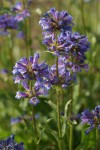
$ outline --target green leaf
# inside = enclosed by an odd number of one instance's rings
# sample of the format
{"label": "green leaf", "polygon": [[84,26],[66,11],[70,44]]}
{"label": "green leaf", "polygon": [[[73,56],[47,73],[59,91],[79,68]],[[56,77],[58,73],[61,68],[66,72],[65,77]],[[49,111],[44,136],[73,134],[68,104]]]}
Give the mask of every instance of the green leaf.
{"label": "green leaf", "polygon": [[68,107],[71,102],[71,100],[70,100],[66,103],[65,107],[63,120],[62,131],[62,136],[63,138],[66,132],[66,128],[67,122],[66,123],[67,119],[67,115]]}
{"label": "green leaf", "polygon": [[[45,124],[41,130],[39,137],[38,144],[40,142],[46,129],[48,128],[48,123],[54,118],[51,118],[47,120]],[[42,128],[42,125],[41,126]]]}

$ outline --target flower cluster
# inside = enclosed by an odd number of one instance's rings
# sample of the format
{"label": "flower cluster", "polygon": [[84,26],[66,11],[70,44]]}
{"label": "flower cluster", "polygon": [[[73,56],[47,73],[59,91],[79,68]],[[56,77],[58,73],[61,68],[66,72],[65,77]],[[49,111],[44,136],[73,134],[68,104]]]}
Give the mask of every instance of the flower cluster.
{"label": "flower cluster", "polygon": [[[40,64],[38,63],[39,55],[40,54],[36,53],[35,52],[34,57],[30,56],[29,59],[25,58],[26,57],[19,59],[21,60],[17,62],[14,67],[13,71],[12,71],[15,76],[14,78],[15,82],[15,83],[19,83],[19,84],[21,83],[25,90],[25,92],[22,92],[18,91],[16,95],[17,100],[18,99],[23,98],[30,98],[29,104],[30,103],[35,105],[40,102],[39,101],[37,98],[37,96],[42,95],[46,95],[48,94],[48,90],[50,87],[50,85],[47,79],[48,79],[49,72],[49,68],[47,64],[44,62],[40,63]],[[32,83],[31,84],[31,85],[28,84]]]}
{"label": "flower cluster", "polygon": [[99,131],[100,129],[100,105],[99,105],[97,106],[96,106],[94,110],[90,111],[87,109],[83,111],[85,112],[82,112],[81,118],[82,122],[80,123],[85,124],[86,124],[90,126],[85,132],[87,134],[89,134],[92,129],[97,128],[98,128]]}
{"label": "flower cluster", "polygon": [[76,74],[74,73],[71,75],[70,71],[67,66],[68,66],[66,62],[65,63],[62,57],[61,56],[58,61],[58,76],[57,74],[56,65],[51,66],[49,70],[49,81],[51,85],[55,85],[62,86],[64,88],[71,84],[71,82],[76,82]]}
{"label": "flower cluster", "polygon": [[30,16],[30,14],[28,10],[29,9],[24,9],[23,4],[21,2],[17,2],[15,6],[13,8],[12,6],[12,11],[17,13],[15,17],[15,19],[19,22],[25,19],[25,18]]}
{"label": "flower cluster", "polygon": [[18,30],[19,26],[19,22],[23,21],[25,18],[30,16],[30,14],[28,10],[23,8],[23,6],[21,2],[17,2],[15,6],[11,9],[13,11],[11,12],[16,12],[16,13],[14,16],[13,13],[9,14],[6,14],[6,13],[2,15],[0,15],[0,35],[5,35],[9,34],[9,30],[13,29]]}
{"label": "flower cluster", "polygon": [[12,135],[5,140],[0,140],[0,150],[9,150],[7,149],[12,150],[24,150],[24,144],[22,142],[18,144],[14,141],[14,137],[16,136]]}
{"label": "flower cluster", "polygon": [[[73,19],[71,15],[70,15],[65,11],[58,12],[55,8],[51,8],[40,20],[39,24],[42,26],[44,38],[43,37],[43,42],[47,47],[47,49],[57,57],[57,63],[51,66],[52,67],[48,66],[44,61],[40,64],[38,64],[38,62],[39,54],[35,53],[34,57],[30,56],[29,59],[25,58],[25,57],[20,59],[15,65],[13,71],[15,83],[21,83],[25,90],[25,92],[22,92],[18,91],[16,95],[17,100],[18,99],[23,98],[25,97],[30,99],[29,103],[36,105],[39,101],[37,97],[40,95],[46,95],[48,94],[48,90],[53,86],[59,86],[64,88],[71,84],[76,82],[76,73],[81,71],[83,69],[87,70],[88,69],[88,65],[84,63],[85,59],[86,59],[85,54],[88,50],[90,46],[90,44],[88,41],[87,37],[82,35],[82,36],[78,33],[72,33]],[[15,7],[12,9],[15,11],[22,11],[22,7],[21,3],[17,3]],[[30,84],[31,81],[31,86]]]}
{"label": "flower cluster", "polygon": [[[58,83],[63,87],[67,87],[65,86],[72,84],[70,83],[76,82],[76,73],[81,71],[83,69],[88,70],[88,64],[85,64],[85,60],[86,58],[85,53],[89,50],[90,46],[90,44],[88,41],[87,37],[76,32],[74,33],[73,34],[72,29],[73,21],[72,23],[73,18],[65,11],[58,12],[55,8],[51,8],[40,20],[40,22],[39,22],[42,27],[43,31],[43,36],[44,36],[43,40],[43,44],[45,44],[48,50],[48,51],[52,53],[58,57],[58,67],[55,65],[51,66],[49,76],[52,85],[53,84],[58,84]],[[58,76],[57,73],[57,67],[58,69]]]}
{"label": "flower cluster", "polygon": [[7,14],[2,14],[4,15],[0,15],[0,34],[3,35],[9,34],[8,33],[8,29],[18,29],[18,23],[16,19],[15,20],[15,16]]}
{"label": "flower cluster", "polygon": [[71,26],[73,25],[72,19],[73,20],[72,16],[70,15],[65,11],[57,12],[55,8],[51,8],[48,12],[44,14],[43,18],[40,19],[39,23],[42,27],[43,30],[47,32],[55,32],[55,30],[60,31],[58,30],[63,31],[67,30],[69,31],[71,30]]}

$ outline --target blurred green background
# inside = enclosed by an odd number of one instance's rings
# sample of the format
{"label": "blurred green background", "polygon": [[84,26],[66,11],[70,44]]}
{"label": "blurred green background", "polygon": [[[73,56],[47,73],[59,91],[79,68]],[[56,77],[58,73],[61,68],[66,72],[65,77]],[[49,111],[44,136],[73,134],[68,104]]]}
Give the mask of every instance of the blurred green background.
{"label": "blurred green background", "polygon": [[[74,101],[74,112],[75,114],[79,113],[85,109],[85,108],[94,109],[95,106],[100,104],[100,1],[98,0],[32,0],[31,5],[30,3],[29,9],[31,13],[31,19],[30,17],[31,24],[28,22],[30,35],[32,37],[31,44],[31,50],[32,48],[31,54],[35,52],[39,52],[41,56],[41,60],[45,60],[49,64],[54,64],[54,57],[50,54],[45,52],[46,48],[42,43],[42,31],[39,25],[39,20],[42,15],[52,7],[56,7],[56,9],[61,10],[65,10],[69,12],[73,16],[75,25],[72,30],[81,34],[84,34],[88,36],[88,38],[91,43],[91,48],[87,55],[87,61],[89,65],[89,72],[81,72],[78,76],[78,83],[74,87],[74,91],[73,95]],[[17,90],[22,88],[19,86],[14,84],[12,74],[12,68],[17,60],[18,60],[22,57],[26,56],[26,44],[25,46],[26,41],[20,38],[17,38],[18,31],[11,31],[11,34],[8,36],[0,36],[0,72],[3,68],[8,69],[9,73],[5,74],[0,73],[0,139],[8,136],[13,133],[16,134],[16,141],[24,141],[26,150],[31,150],[35,149],[34,144],[31,137],[30,138],[29,128],[26,126],[24,121],[13,125],[11,125],[11,118],[15,117],[20,116],[26,112],[29,115],[31,115],[31,106],[27,105],[27,101],[21,100],[20,101],[15,99],[15,95]],[[82,126],[77,124],[75,127],[74,136],[75,140],[74,141],[74,150],[95,150],[95,132],[90,133],[87,137],[84,134],[84,130]],[[35,108],[36,113],[38,113],[39,117],[38,124],[40,131],[41,129],[41,124],[44,125],[45,127],[46,120],[53,117],[56,118],[55,112],[52,112],[52,108],[46,103],[44,98],[41,98],[41,103]],[[47,129],[43,134],[43,139],[40,143],[40,149],[47,150],[57,150],[55,138],[51,135]],[[0,14],[6,13],[10,13],[10,8],[15,5],[16,0],[0,0]],[[47,97],[47,100],[55,98],[55,92],[51,91],[51,96]],[[65,101],[69,99],[68,89],[64,91],[65,95]],[[51,127],[55,130],[55,122],[50,122]],[[24,23],[23,23],[19,29],[23,29]],[[65,140],[65,146],[69,142]]]}

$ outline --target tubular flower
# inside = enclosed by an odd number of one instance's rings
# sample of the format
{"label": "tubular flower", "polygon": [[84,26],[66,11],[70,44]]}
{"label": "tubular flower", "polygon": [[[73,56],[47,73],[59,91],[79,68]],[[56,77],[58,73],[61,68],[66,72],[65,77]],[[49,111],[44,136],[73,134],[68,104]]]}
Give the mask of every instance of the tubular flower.
{"label": "tubular flower", "polygon": [[78,33],[64,32],[63,31],[60,35],[56,36],[55,35],[55,34],[48,35],[44,35],[43,44],[45,44],[50,52],[52,52],[56,55],[62,55],[66,56],[65,55],[73,57],[77,59],[77,61],[81,61],[82,62],[85,58],[85,52],[87,52],[90,47],[90,43],[88,41],[87,37],[83,35],[82,36]]}
{"label": "tubular flower", "polygon": [[14,78],[15,82],[16,83],[20,83],[20,81],[22,81],[24,79],[33,80],[33,79],[35,80],[40,77],[41,79],[42,77],[45,78],[48,76],[48,65],[44,62],[43,62],[39,64],[38,65],[39,54],[37,53],[35,53],[34,57],[30,56],[29,59],[25,58],[26,57],[19,59],[21,60],[16,63],[12,72],[15,76]]}
{"label": "tubular flower", "polygon": [[2,14],[4,15],[0,15],[0,33],[1,35],[5,35],[9,33],[8,30],[14,29],[18,29],[18,21],[14,18],[16,17],[8,14]]}
{"label": "tubular flower", "polygon": [[5,140],[0,140],[0,150],[5,150],[3,149],[7,150],[5,149],[9,150],[7,149],[12,150],[24,150],[24,144],[22,143],[17,144],[14,140],[14,137],[16,136],[12,135]]}
{"label": "tubular flower", "polygon": [[76,82],[76,75],[74,72],[73,76],[70,71],[71,70],[67,70],[69,69],[67,68],[65,63],[63,62],[62,64],[62,62],[59,58],[58,65],[58,76],[57,74],[56,65],[51,66],[50,70],[49,71],[49,81],[51,84],[52,85],[58,85],[59,86],[60,85],[64,88],[71,84],[72,83]]}
{"label": "tubular flower", "polygon": [[71,15],[70,15],[65,11],[58,12],[55,8],[51,8],[48,12],[44,14],[44,16],[40,19],[39,23],[44,31],[52,33],[51,32],[57,31],[56,30],[60,31],[64,31],[66,30],[70,31],[73,24],[72,21],[73,19]]}
{"label": "tubular flower", "polygon": [[81,118],[82,122],[80,123],[85,124],[86,124],[90,126],[85,132],[87,135],[92,129],[97,128],[98,128],[99,131],[100,129],[100,105],[99,105],[97,106],[96,106],[94,110],[90,111],[87,109],[83,112],[82,113]]}
{"label": "tubular flower", "polygon": [[67,69],[68,70],[69,70],[71,74],[73,73],[77,73],[82,71],[82,69],[85,69],[87,72],[88,68],[88,64],[85,64],[83,60],[83,62],[80,62],[76,61],[74,57],[73,58],[72,60],[71,57],[65,56],[60,56],[60,58],[59,59],[62,64],[64,63]]}
{"label": "tubular flower", "polygon": [[36,81],[36,82],[33,87],[31,87],[29,86],[27,81],[22,81],[22,84],[25,89],[25,92],[20,92],[19,90],[16,94],[15,98],[19,99],[24,98],[28,98],[29,99],[29,103],[35,105],[36,105],[40,102],[38,98],[37,97],[41,95],[47,96],[46,95],[48,94],[48,89],[50,88],[49,83],[47,87],[47,84],[43,81],[39,82],[41,81]]}
{"label": "tubular flower", "polygon": [[25,18],[30,16],[30,14],[28,10],[29,9],[24,9],[22,3],[21,2],[17,2],[15,6],[13,8],[12,6],[12,11],[16,12],[17,13],[15,19],[19,22],[25,19]]}

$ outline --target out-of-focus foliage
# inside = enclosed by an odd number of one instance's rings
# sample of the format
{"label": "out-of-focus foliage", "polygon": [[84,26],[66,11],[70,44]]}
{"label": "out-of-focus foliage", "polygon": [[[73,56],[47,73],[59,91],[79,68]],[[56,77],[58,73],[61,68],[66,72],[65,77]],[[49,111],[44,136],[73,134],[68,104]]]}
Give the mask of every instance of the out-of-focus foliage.
{"label": "out-of-focus foliage", "polygon": [[[87,53],[87,58],[90,68],[88,72],[84,72],[79,74],[78,79],[78,84],[74,85],[74,91],[73,95],[74,101],[74,113],[77,114],[81,112],[86,108],[90,108],[91,109],[100,104],[100,43],[100,1],[98,0],[54,0],[32,0],[29,6],[29,10],[31,14],[30,20],[26,19],[26,21],[20,24],[19,32],[23,31],[24,34],[27,29],[28,36],[27,34],[28,39],[24,38],[18,38],[18,31],[13,31],[7,36],[0,36],[0,139],[8,136],[12,134],[16,134],[16,141],[23,141],[25,144],[26,150],[31,150],[36,149],[33,140],[34,138],[32,134],[33,130],[32,126],[34,122],[29,118],[33,116],[31,110],[33,109],[27,103],[27,101],[21,100],[15,100],[15,92],[22,88],[14,84],[12,74],[12,68],[17,60],[18,60],[22,57],[26,56],[26,49],[29,49],[26,44],[27,41],[32,49],[28,55],[33,55],[34,52],[39,52],[41,55],[41,59],[46,61],[49,65],[54,63],[54,57],[50,54],[45,52],[46,48],[42,43],[42,32],[41,28],[38,23],[42,14],[49,10],[51,7],[55,7],[59,10],[66,10],[73,16],[75,24],[73,30],[87,35],[91,43],[91,47],[90,52]],[[40,102],[36,108],[35,106],[35,112],[37,115],[36,119],[37,121],[39,136],[40,138],[36,139],[40,144],[39,150],[58,150],[57,145],[56,132],[51,132],[50,125],[53,130],[57,129],[56,128],[56,122],[55,124],[56,116],[56,112],[51,110],[56,106],[50,101],[52,100],[55,104],[55,98],[56,96],[55,91],[49,91],[52,93],[46,99],[43,97],[40,98]],[[95,150],[95,132],[91,132],[87,137],[85,134],[82,125],[76,123],[74,131],[74,150]],[[11,6],[15,5],[15,0],[0,0],[0,14],[7,13],[11,14]],[[11,125],[11,118],[15,118],[24,114],[28,115],[18,123]],[[69,92],[70,90],[69,88],[66,90],[64,90],[64,103],[66,103],[66,99],[69,100],[70,98]],[[68,147],[68,142],[69,136],[68,138],[69,132],[65,137],[65,147],[69,148]],[[4,68],[8,70],[8,72],[1,72]]]}

